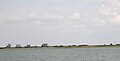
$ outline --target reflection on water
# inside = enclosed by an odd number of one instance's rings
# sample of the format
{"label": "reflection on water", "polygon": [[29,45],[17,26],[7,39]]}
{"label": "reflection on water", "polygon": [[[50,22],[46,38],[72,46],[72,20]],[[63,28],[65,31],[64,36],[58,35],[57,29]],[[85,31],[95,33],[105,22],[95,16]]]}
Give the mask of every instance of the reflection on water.
{"label": "reflection on water", "polygon": [[6,49],[0,50],[0,61],[120,61],[120,48],[42,48],[34,49],[30,48],[32,49]]}

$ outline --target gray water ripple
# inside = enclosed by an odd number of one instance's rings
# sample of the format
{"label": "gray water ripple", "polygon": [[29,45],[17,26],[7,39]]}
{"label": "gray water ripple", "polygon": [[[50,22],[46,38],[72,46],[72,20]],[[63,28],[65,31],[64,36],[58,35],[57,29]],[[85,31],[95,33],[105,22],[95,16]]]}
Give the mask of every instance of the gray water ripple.
{"label": "gray water ripple", "polygon": [[120,48],[40,48],[36,49],[6,49],[0,50],[0,61],[120,61]]}

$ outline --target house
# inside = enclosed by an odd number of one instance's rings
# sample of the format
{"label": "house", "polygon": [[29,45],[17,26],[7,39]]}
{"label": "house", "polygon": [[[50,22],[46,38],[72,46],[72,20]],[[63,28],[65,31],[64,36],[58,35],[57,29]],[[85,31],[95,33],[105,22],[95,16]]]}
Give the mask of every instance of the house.
{"label": "house", "polygon": [[48,44],[46,43],[44,43],[40,46],[43,47],[48,47]]}
{"label": "house", "polygon": [[25,48],[31,48],[31,45],[26,45]]}
{"label": "house", "polygon": [[22,48],[23,47],[19,44],[18,44],[14,47],[18,48]]}
{"label": "house", "polygon": [[7,48],[11,48],[11,44],[9,44],[5,47]]}

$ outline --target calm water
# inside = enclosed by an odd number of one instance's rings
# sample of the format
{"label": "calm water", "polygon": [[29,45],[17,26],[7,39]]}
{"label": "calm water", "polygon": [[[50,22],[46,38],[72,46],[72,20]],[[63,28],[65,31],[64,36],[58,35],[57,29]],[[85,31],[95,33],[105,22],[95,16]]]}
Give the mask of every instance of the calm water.
{"label": "calm water", "polygon": [[38,49],[6,49],[0,50],[0,61],[120,61],[120,48],[58,48],[60,49],[56,48],[40,48]]}

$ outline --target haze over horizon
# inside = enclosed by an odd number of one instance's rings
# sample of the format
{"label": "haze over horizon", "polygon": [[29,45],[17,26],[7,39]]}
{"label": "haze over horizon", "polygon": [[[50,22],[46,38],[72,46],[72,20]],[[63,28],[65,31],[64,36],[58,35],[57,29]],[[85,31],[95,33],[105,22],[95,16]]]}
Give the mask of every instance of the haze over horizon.
{"label": "haze over horizon", "polygon": [[62,44],[101,44],[120,43],[120,0],[0,0],[0,46],[3,46],[9,43],[13,45],[18,44],[24,45],[28,44],[35,45],[39,45],[45,42],[51,45]]}

